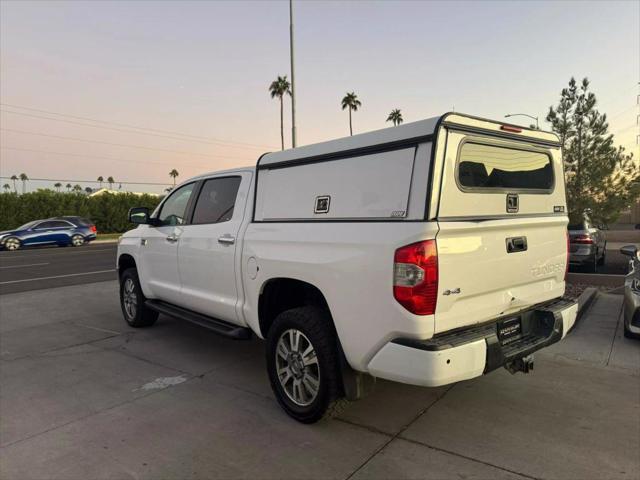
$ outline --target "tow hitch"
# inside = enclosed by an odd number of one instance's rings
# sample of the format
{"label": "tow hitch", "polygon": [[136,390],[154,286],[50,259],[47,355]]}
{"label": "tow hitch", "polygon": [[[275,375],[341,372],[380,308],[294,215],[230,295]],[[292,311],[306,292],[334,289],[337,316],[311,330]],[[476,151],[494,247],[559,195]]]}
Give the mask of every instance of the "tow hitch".
{"label": "tow hitch", "polygon": [[512,375],[518,372],[529,373],[533,370],[534,366],[534,359],[533,354],[527,356],[516,359],[506,364],[505,367]]}

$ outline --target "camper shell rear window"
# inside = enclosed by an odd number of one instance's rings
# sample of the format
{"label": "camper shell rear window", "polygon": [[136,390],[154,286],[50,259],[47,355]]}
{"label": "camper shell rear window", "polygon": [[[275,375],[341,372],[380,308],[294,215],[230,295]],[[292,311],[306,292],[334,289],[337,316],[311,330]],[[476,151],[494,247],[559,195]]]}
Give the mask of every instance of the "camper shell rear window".
{"label": "camper shell rear window", "polygon": [[497,145],[474,140],[467,140],[462,143],[458,152],[458,159],[456,171],[456,181],[461,191],[490,192],[513,192],[550,193],[554,186],[554,176],[552,160],[549,154],[543,151],[509,146]]}

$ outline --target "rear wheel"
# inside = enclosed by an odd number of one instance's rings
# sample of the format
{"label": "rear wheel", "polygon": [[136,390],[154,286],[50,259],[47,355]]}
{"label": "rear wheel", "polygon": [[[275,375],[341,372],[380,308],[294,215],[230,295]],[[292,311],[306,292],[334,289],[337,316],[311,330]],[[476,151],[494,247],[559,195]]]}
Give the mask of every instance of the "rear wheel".
{"label": "rear wheel", "polygon": [[158,312],[152,310],[145,306],[145,298],[141,289],[136,268],[129,268],[122,273],[120,281],[120,298],[123,315],[126,322],[134,328],[152,326],[158,318]]}
{"label": "rear wheel", "polygon": [[85,240],[83,236],[79,234],[76,234],[71,237],[71,244],[72,246],[77,247],[82,246],[85,242]]}
{"label": "rear wheel", "polygon": [[324,416],[331,415],[343,403],[336,335],[328,315],[317,307],[300,307],[283,312],[275,320],[267,336],[267,367],[271,385],[277,400],[289,416],[303,423],[315,423]]}
{"label": "rear wheel", "polygon": [[21,247],[21,243],[19,239],[15,237],[10,237],[5,241],[4,245],[6,250],[13,251],[17,250]]}

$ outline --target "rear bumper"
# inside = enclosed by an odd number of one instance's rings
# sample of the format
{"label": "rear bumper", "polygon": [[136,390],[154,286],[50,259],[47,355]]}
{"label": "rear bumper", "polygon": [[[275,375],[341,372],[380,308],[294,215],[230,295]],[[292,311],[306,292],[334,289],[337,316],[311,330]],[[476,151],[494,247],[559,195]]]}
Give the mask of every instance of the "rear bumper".
{"label": "rear bumper", "polygon": [[[439,386],[473,378],[489,372],[561,340],[574,325],[577,313],[577,302],[563,298],[533,308],[513,316],[504,317],[485,324],[454,331],[436,336],[428,340],[420,340],[400,338],[385,344],[369,363],[367,371],[374,376],[400,382],[424,386]],[[520,317],[522,332],[520,336],[503,342],[498,338],[498,324],[507,319]]]}
{"label": "rear bumper", "polygon": [[594,258],[595,252],[595,247],[589,245],[585,246],[580,246],[577,251],[569,253],[569,264],[582,264],[588,262],[592,262]]}

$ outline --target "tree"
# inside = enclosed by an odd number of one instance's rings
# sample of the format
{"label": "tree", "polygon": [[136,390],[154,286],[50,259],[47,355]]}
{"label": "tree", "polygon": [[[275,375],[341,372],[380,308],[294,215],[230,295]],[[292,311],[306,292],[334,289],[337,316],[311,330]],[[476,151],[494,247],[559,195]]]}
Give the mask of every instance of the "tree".
{"label": "tree", "polygon": [[403,119],[402,114],[400,109],[395,109],[391,111],[386,120],[388,122],[393,122],[393,125],[396,126],[402,123],[403,123]]}
{"label": "tree", "polygon": [[278,97],[280,102],[280,120],[281,138],[281,142],[282,150],[284,150],[284,134],[283,111],[283,98],[285,94],[291,95],[290,83],[287,79],[287,75],[283,76],[278,76],[276,80],[271,83],[269,87],[271,98],[275,98]]}
{"label": "tree", "polygon": [[66,186],[67,191],[71,191],[72,185],[69,183],[67,183]]}
{"label": "tree", "polygon": [[59,182],[58,182],[54,184],[54,186],[59,193],[61,186],[62,188],[62,184]]}
{"label": "tree", "polygon": [[107,179],[107,183],[109,184],[109,189],[111,190],[115,181],[113,177],[111,176],[110,175]]}
{"label": "tree", "polygon": [[18,179],[19,178],[15,175],[12,175],[10,179],[11,179],[12,183],[13,181],[14,192],[17,193],[17,190],[16,183]]}
{"label": "tree", "polygon": [[19,176],[19,178],[22,182],[22,192],[23,194],[26,193],[26,182],[29,180],[27,175],[25,173],[21,173]]}
{"label": "tree", "polygon": [[93,189],[90,187],[85,187],[85,193],[89,195],[89,194],[93,193]]}
{"label": "tree", "polygon": [[173,178],[173,184],[175,187],[176,183],[176,179],[179,175],[179,173],[176,169],[172,169],[170,173],[169,171],[169,176]]}
{"label": "tree", "polygon": [[99,187],[102,188],[102,183],[103,185],[104,180],[103,176],[99,176],[97,179],[97,180],[99,183]]}
{"label": "tree", "polygon": [[81,192],[82,190],[82,189],[81,185],[77,184],[73,186],[73,190],[76,192]]}
{"label": "tree", "polygon": [[349,108],[349,121],[350,135],[353,135],[352,124],[352,111],[357,111],[361,104],[361,103],[357,96],[354,92],[347,92],[343,98],[341,102],[342,110]]}
{"label": "tree", "polygon": [[3,188],[7,193],[11,188],[11,186],[10,185],[5,183],[3,186]]}
{"label": "tree", "polygon": [[609,224],[617,219],[621,211],[627,207],[640,196],[640,166],[632,154],[626,153],[624,148],[614,146],[614,136],[609,133],[606,115],[599,112],[596,107],[597,102],[595,94],[589,91],[589,81],[585,77],[579,85],[572,77],[568,87],[561,90],[560,101],[556,107],[551,106],[546,118],[560,139],[564,162],[569,214],[572,223],[581,221],[587,209],[595,223]]}

